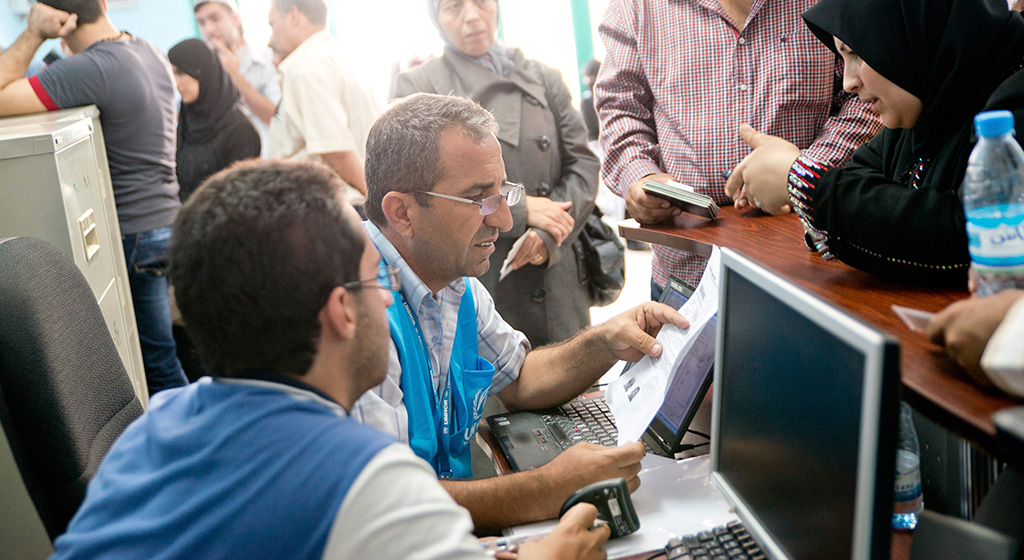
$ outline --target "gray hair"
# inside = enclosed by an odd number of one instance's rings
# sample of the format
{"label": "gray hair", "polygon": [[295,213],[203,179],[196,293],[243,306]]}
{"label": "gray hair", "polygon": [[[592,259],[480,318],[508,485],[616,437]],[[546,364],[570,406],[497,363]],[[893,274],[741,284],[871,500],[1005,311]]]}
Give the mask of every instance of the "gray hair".
{"label": "gray hair", "polygon": [[[493,115],[474,101],[460,97],[418,93],[398,101],[377,119],[370,131],[366,144],[365,174],[368,190],[364,210],[368,218],[379,227],[386,227],[388,223],[382,209],[382,200],[388,192],[430,191],[445,177],[440,155],[439,136],[448,129],[460,129],[464,135],[480,143],[498,132],[498,125]],[[427,196],[418,201],[426,206]]]}
{"label": "gray hair", "polygon": [[327,22],[328,8],[326,4],[323,0],[273,0],[272,5],[279,12],[283,14],[289,11],[291,7],[297,7],[309,20],[311,24],[325,26]]}

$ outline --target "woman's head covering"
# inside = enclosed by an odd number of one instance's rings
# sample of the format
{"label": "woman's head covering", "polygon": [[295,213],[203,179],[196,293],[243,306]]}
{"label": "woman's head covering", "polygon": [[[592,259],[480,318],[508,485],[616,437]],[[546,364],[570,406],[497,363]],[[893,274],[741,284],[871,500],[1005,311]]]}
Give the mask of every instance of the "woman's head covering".
{"label": "woman's head covering", "polygon": [[432,22],[448,49],[458,53],[487,68],[500,76],[508,76],[514,68],[511,50],[501,41],[496,39],[485,54],[478,56],[472,56],[459,49],[452,42],[447,36],[438,20],[438,14],[441,0],[427,0],[428,14]]}
{"label": "woman's head covering", "polygon": [[986,100],[1009,75],[1018,69],[1024,58],[1024,21],[1018,13],[1009,11],[1005,0],[821,0],[802,14],[808,27],[827,47],[836,52],[833,36],[838,38],[875,71],[922,101],[923,110],[913,130],[913,146],[920,157],[928,157],[952,134],[984,107]]}
{"label": "woman's head covering", "polygon": [[189,143],[203,143],[212,140],[220,130],[226,129],[233,117],[232,112],[242,99],[229,74],[224,70],[215,52],[205,43],[198,39],[187,39],[175,45],[168,53],[168,60],[182,72],[199,81],[199,97],[192,103],[183,103],[179,117],[179,136]]}

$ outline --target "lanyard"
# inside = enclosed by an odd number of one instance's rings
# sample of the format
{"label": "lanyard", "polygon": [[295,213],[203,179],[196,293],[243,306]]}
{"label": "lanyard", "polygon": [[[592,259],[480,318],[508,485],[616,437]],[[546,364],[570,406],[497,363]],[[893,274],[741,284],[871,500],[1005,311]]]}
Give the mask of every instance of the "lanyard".
{"label": "lanyard", "polygon": [[[451,399],[450,374],[446,379],[440,395],[441,403],[440,409],[441,419],[439,428],[438,447],[438,473],[442,479],[452,479],[453,472],[450,465],[449,437],[451,432]],[[402,291],[392,292],[397,293],[402,302],[404,308],[415,328],[418,339],[426,358],[428,373],[432,390],[428,391],[433,410],[437,411],[436,401],[437,397],[433,388],[433,372],[431,356],[419,323]]]}

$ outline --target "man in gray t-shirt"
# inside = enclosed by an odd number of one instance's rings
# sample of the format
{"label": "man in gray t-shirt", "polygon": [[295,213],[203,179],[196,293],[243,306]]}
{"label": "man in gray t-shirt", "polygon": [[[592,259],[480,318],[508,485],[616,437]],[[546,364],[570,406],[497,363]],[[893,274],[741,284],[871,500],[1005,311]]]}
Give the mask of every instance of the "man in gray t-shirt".
{"label": "man in gray t-shirt", "polygon": [[[187,383],[177,358],[171,328],[166,275],[166,256],[171,224],[180,205],[175,168],[176,145],[174,87],[170,66],[164,55],[149,42],[119,30],[107,16],[102,0],[40,0],[30,11],[26,29],[0,57],[0,116],[40,112],[93,104],[99,108],[139,334],[150,393]],[[75,55],[52,64],[33,78],[21,79],[33,55],[44,40],[61,36]]]}

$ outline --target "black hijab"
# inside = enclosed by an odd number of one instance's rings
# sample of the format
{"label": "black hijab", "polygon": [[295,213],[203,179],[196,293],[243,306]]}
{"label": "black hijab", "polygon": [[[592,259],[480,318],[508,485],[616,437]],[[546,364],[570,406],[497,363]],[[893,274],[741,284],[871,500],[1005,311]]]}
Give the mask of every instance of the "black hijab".
{"label": "black hijab", "polygon": [[192,103],[182,103],[179,119],[179,138],[191,144],[202,144],[212,141],[220,131],[226,130],[236,117],[234,113],[241,100],[240,95],[230,76],[223,68],[215,52],[205,43],[198,39],[187,39],[175,45],[168,53],[169,62],[182,72],[199,81],[199,97]]}
{"label": "black hijab", "polygon": [[920,157],[929,158],[951,136],[980,111],[996,88],[1024,63],[1024,19],[1016,12],[1008,10],[1006,0],[821,0],[802,14],[808,27],[827,47],[836,52],[833,36],[837,37],[879,74],[920,99],[923,106],[922,112],[911,133],[913,150]]}

